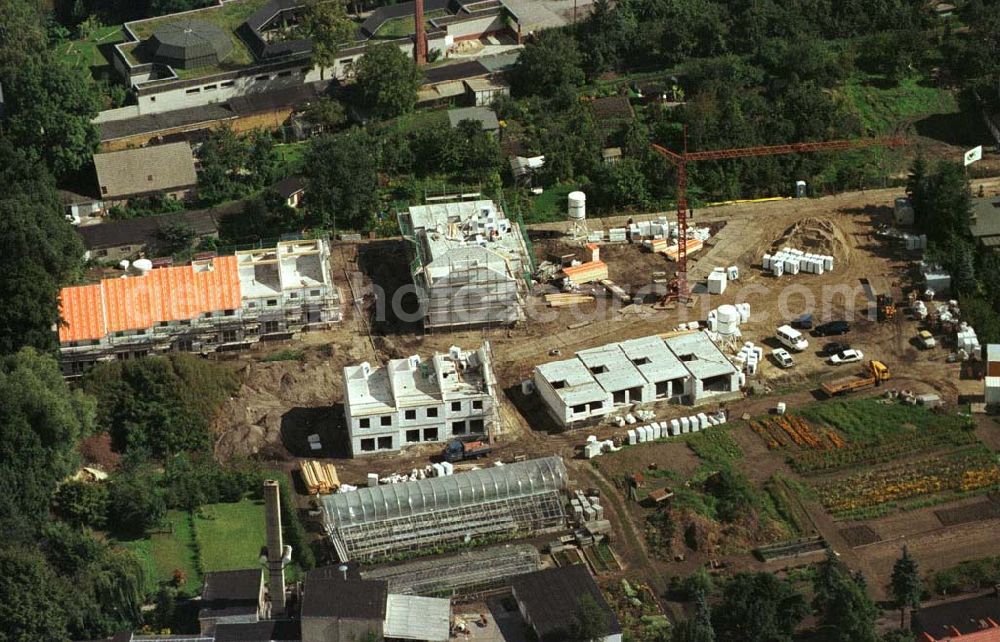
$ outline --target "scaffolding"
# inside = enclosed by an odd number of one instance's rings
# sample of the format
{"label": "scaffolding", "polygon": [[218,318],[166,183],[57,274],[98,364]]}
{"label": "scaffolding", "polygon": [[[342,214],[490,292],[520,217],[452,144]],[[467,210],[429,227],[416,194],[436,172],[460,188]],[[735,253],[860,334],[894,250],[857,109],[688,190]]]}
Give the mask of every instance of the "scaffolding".
{"label": "scaffolding", "polygon": [[536,571],[541,568],[540,554],[534,546],[523,544],[514,544],[458,553],[436,558],[378,567],[361,572],[365,580],[382,580],[387,582],[389,592],[394,593],[446,597],[478,592],[506,584],[508,579],[515,576]]}
{"label": "scaffolding", "polygon": [[484,540],[509,539],[563,528],[566,522],[562,492],[566,488],[567,476],[565,465],[560,457],[547,457],[503,466],[480,469],[454,475],[360,489],[356,491],[326,496],[322,501],[325,528],[341,561],[354,559],[366,561],[385,558],[404,552],[419,552],[446,544],[462,542],[472,544]]}

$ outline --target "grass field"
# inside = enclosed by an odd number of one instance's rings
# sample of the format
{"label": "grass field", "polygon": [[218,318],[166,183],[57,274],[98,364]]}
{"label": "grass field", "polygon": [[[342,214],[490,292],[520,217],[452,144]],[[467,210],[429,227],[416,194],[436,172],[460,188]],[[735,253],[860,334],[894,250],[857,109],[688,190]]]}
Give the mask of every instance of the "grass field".
{"label": "grass field", "polygon": [[175,570],[182,570],[187,578],[186,585],[181,588],[185,593],[192,595],[197,593],[201,585],[201,578],[197,569],[197,553],[194,547],[194,534],[191,528],[189,512],[173,510],[168,512],[165,532],[152,534],[145,539],[123,542],[122,545],[136,553],[143,563],[146,580],[146,589],[148,593],[154,593],[159,583],[171,581]]}
{"label": "grass field", "polygon": [[570,192],[580,189],[579,184],[560,184],[545,189],[542,194],[531,197],[531,206],[525,217],[525,223],[547,222],[565,220],[567,207],[567,197]]}
{"label": "grass field", "polygon": [[96,30],[89,38],[85,39],[70,41],[60,45],[57,50],[60,57],[75,67],[82,68],[101,67],[111,63],[100,53],[99,46],[115,44],[124,41],[124,33],[121,26],[107,26]]}
{"label": "grass field", "polygon": [[244,500],[236,503],[206,505],[196,512],[194,519],[195,537],[199,547],[202,571],[207,572],[229,570],[252,567],[257,564],[261,548],[265,545],[266,539],[263,502]]}
{"label": "grass field", "polygon": [[954,94],[946,90],[921,84],[917,78],[904,79],[896,87],[880,87],[870,79],[856,78],[844,85],[841,91],[854,109],[866,130],[872,133],[885,134],[893,132],[899,124],[910,122],[932,115],[955,113],[959,111],[959,106]]}
{"label": "grass field", "polygon": [[280,167],[279,175],[294,175],[302,172],[304,164],[304,159],[305,155],[308,150],[308,142],[301,142],[297,143],[292,143],[275,145],[272,151],[272,158]]}

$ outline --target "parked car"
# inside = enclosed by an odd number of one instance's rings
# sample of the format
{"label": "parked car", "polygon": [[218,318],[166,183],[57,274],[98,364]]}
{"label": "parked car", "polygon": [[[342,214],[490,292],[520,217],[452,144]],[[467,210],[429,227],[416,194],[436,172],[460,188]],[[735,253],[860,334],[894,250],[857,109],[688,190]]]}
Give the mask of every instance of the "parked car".
{"label": "parked car", "polygon": [[920,345],[923,349],[928,349],[936,347],[936,340],[934,336],[928,330],[920,331],[917,338]]}
{"label": "parked car", "polygon": [[783,325],[776,330],[776,337],[778,341],[789,349],[799,352],[805,350],[808,346],[808,342],[800,332],[789,325]]}
{"label": "parked car", "polygon": [[782,348],[777,348],[772,351],[772,356],[779,367],[786,368],[794,367],[795,363],[794,360],[789,352]]}
{"label": "parked car", "polygon": [[829,342],[824,345],[822,354],[825,356],[831,356],[850,349],[850,345],[844,342]]}
{"label": "parked car", "polygon": [[792,325],[797,328],[805,330],[810,330],[813,326],[813,315],[810,313],[803,314],[794,321]]}
{"label": "parked car", "polygon": [[818,325],[813,331],[813,336],[832,336],[845,334],[850,331],[850,326],[849,322],[842,320],[837,320]]}
{"label": "parked car", "polygon": [[830,357],[830,363],[836,365],[858,362],[862,361],[864,357],[863,353],[860,350],[850,349],[837,353]]}

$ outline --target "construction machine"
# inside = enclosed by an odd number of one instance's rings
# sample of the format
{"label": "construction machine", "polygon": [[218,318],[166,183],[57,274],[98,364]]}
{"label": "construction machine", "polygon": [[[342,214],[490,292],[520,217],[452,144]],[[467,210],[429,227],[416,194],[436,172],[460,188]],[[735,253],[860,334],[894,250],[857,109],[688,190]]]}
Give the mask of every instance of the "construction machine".
{"label": "construction machine", "polygon": [[867,363],[865,370],[858,375],[822,383],[821,388],[826,395],[831,397],[877,386],[891,378],[890,371],[884,363],[878,360],[872,360]]}

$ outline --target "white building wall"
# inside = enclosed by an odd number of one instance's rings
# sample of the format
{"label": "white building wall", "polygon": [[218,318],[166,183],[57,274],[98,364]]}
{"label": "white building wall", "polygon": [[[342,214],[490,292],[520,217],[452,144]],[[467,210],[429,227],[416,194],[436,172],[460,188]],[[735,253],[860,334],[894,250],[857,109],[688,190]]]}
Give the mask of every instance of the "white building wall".
{"label": "white building wall", "polygon": [[207,77],[197,85],[149,93],[138,97],[139,114],[147,115],[223,102],[234,98],[256,93],[264,93],[305,84],[313,74],[319,81],[319,71],[311,68],[310,62],[303,61],[301,66],[279,71],[262,71],[256,74],[247,69],[247,75],[236,78],[215,78]]}
{"label": "white building wall", "polygon": [[[489,420],[494,410],[494,401],[488,394],[476,397],[466,397],[425,405],[391,409],[381,413],[354,415],[349,402],[345,402],[345,419],[348,427],[352,456],[398,450],[406,446],[421,443],[443,443],[457,437],[484,435]],[[391,437],[391,446],[380,447],[379,438]],[[464,422],[464,431],[456,433],[453,426],[458,421]],[[374,439],[374,450],[363,447],[371,443],[362,441]],[[389,425],[382,425],[382,417],[388,417]],[[364,419],[368,419],[368,428],[361,427]],[[432,416],[427,410],[436,410],[436,416]],[[452,408],[452,403],[459,404],[458,409]],[[412,418],[407,416],[408,410],[413,412]],[[415,441],[413,431],[419,431]],[[481,407],[474,407],[477,401]]]}

